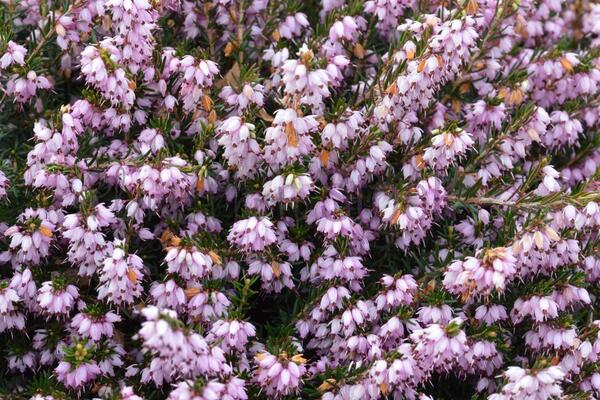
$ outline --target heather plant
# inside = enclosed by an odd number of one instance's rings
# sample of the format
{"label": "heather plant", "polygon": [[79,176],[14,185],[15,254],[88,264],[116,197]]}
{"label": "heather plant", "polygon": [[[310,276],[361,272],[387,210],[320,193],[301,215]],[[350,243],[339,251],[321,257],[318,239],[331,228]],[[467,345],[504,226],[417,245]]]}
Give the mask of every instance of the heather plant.
{"label": "heather plant", "polygon": [[600,399],[600,4],[593,0],[319,0],[0,0],[0,399],[212,400],[281,399],[361,400],[366,399],[488,399],[495,400]]}

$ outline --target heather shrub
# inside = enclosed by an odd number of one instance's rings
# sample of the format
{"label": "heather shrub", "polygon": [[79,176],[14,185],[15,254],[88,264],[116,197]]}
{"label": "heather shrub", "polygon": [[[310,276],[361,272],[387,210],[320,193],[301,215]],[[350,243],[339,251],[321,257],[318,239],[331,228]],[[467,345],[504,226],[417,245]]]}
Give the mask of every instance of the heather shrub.
{"label": "heather shrub", "polygon": [[600,4],[590,0],[469,0],[465,1],[358,0],[1,0],[0,13],[0,399],[238,400],[255,399],[488,399],[495,400],[594,399],[600,397],[600,190]]}

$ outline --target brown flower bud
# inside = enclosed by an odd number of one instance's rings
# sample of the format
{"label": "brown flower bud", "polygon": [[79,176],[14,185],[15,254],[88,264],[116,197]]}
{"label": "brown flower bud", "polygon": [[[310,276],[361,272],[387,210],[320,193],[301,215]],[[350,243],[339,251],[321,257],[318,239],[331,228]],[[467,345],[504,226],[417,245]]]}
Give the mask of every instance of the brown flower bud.
{"label": "brown flower bud", "polygon": [[363,59],[365,55],[365,50],[361,43],[356,43],[353,49],[353,55],[359,59]]}
{"label": "brown flower bud", "polygon": [[469,0],[467,4],[466,9],[467,14],[472,15],[476,14],[479,8],[477,1],[478,0]]}
{"label": "brown flower bud", "polygon": [[560,59],[560,63],[563,68],[564,68],[566,72],[571,73],[574,71],[572,63],[565,57],[561,57]]}
{"label": "brown flower bud", "polygon": [[229,41],[226,45],[224,49],[224,54],[227,58],[228,57],[232,55],[236,48],[235,44],[233,42]]}

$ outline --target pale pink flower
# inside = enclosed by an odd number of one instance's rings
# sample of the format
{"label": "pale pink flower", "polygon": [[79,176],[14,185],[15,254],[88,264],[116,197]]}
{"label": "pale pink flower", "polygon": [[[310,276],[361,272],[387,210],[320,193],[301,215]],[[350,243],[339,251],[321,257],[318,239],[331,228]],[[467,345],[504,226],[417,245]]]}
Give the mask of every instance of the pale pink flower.
{"label": "pale pink flower", "polygon": [[144,278],[143,263],[140,257],[134,254],[127,254],[122,247],[123,242],[117,240],[111,255],[104,260],[104,265],[100,273],[100,285],[98,289],[98,295],[99,299],[107,298],[109,302],[116,304],[131,304],[136,298],[140,296],[142,289],[141,282]]}
{"label": "pale pink flower", "polygon": [[21,45],[9,40],[6,46],[5,52],[0,59],[0,68],[5,69],[11,65],[15,63],[22,66],[25,62],[25,56],[27,53],[27,49]]}
{"label": "pale pink flower", "polygon": [[75,366],[66,361],[61,361],[54,371],[58,380],[68,387],[75,388],[79,388],[92,381],[101,373],[100,369],[95,361],[88,362],[79,364],[80,365]]}
{"label": "pale pink flower", "polygon": [[238,221],[234,223],[227,238],[233,244],[237,245],[241,251],[248,252],[254,252],[261,251],[277,241],[273,227],[273,223],[266,217],[256,218],[258,217],[251,217],[244,220]]}
{"label": "pale pink flower", "polygon": [[38,291],[37,301],[42,309],[49,314],[66,315],[74,308],[76,300],[79,298],[79,291],[76,286],[67,284],[63,281],[59,279],[55,279],[52,281],[46,281]]}
{"label": "pale pink flower", "polygon": [[100,341],[101,337],[112,338],[113,334],[113,323],[121,321],[121,317],[113,312],[108,312],[99,316],[87,313],[79,313],[72,318],[71,327],[80,335],[85,338],[89,338],[93,342]]}
{"label": "pale pink flower", "polygon": [[255,356],[255,362],[257,366],[257,374],[255,378],[256,382],[264,389],[267,395],[274,397],[278,397],[291,395],[297,392],[300,386],[302,376],[305,374],[306,370],[303,364],[305,361],[301,355],[296,355],[289,358],[287,354],[283,353],[278,357],[267,352],[262,352]]}

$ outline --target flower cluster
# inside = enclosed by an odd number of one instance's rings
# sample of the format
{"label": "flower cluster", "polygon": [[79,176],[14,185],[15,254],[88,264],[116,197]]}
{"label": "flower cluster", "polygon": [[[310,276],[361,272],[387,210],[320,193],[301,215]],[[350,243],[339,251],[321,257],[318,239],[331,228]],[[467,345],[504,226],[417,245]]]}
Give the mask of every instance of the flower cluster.
{"label": "flower cluster", "polygon": [[317,399],[329,400],[430,399],[600,399],[600,6],[591,0],[472,0],[450,1],[381,0],[62,0],[0,1],[0,336],[0,399],[180,400]]}

